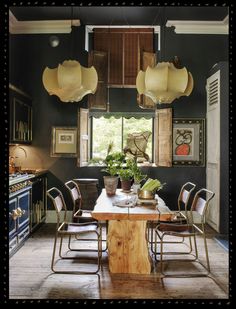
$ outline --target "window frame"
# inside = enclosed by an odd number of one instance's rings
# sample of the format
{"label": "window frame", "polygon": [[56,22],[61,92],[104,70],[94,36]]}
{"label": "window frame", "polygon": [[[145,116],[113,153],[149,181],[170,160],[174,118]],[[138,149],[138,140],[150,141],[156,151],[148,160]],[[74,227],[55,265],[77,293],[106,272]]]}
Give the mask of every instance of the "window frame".
{"label": "window frame", "polygon": [[144,118],[153,120],[152,121],[152,137],[151,142],[152,144],[151,157],[152,155],[150,164],[154,164],[154,136],[155,124],[154,126],[155,118],[155,113],[154,111],[152,112],[141,112],[143,113],[137,112],[132,112],[134,113],[126,112],[121,112],[123,113],[117,112],[111,112],[107,113],[99,112],[89,112],[90,126],[90,130],[91,134],[90,135],[90,158],[93,159],[93,119],[102,117],[109,118],[113,116],[116,118],[122,118],[121,128],[122,132],[121,143],[121,152],[124,147],[124,118],[128,119],[133,117],[139,119]]}

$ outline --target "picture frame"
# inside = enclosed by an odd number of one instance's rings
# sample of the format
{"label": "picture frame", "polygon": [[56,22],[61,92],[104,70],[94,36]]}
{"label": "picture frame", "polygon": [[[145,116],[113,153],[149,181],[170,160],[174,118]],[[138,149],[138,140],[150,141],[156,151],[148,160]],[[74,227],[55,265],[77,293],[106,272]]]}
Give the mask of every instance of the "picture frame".
{"label": "picture frame", "polygon": [[173,137],[172,141],[173,141],[172,145],[173,159],[173,166],[205,166],[205,119],[201,118],[185,118],[187,119],[179,118],[173,118]]}
{"label": "picture frame", "polygon": [[52,127],[52,132],[51,153],[51,157],[77,157],[77,135],[78,135],[77,131],[77,127]]}

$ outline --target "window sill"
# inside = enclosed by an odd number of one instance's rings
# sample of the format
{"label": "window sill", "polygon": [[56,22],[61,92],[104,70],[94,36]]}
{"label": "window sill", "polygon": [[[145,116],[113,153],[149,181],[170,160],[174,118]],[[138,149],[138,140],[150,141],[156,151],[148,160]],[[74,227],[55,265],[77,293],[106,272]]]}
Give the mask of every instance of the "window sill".
{"label": "window sill", "polygon": [[[139,163],[137,164],[139,168],[140,167],[157,167],[155,163],[143,162],[145,163]],[[89,167],[102,167],[102,168],[106,167],[106,165],[97,163],[92,163],[86,166]]]}

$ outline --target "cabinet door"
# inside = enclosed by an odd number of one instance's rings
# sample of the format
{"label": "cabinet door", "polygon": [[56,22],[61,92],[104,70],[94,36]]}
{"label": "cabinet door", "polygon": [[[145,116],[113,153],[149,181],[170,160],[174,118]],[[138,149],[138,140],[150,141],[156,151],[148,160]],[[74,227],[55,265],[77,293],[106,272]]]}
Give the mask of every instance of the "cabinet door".
{"label": "cabinet door", "polygon": [[17,228],[17,219],[14,219],[13,215],[12,217],[13,212],[17,207],[17,198],[14,198],[9,201],[9,236],[11,239],[16,232]]}
{"label": "cabinet door", "polygon": [[30,215],[31,226],[31,230],[33,230],[46,216],[46,202],[45,204],[46,196],[45,198],[46,190],[46,177],[40,177],[34,180],[33,179],[32,188],[32,201]]}
{"label": "cabinet door", "polygon": [[10,142],[19,143],[30,143],[32,140],[32,113],[31,98],[26,94],[13,85],[9,85],[9,96],[11,112],[10,115]]}
{"label": "cabinet door", "polygon": [[23,212],[22,216],[18,218],[19,225],[18,228],[20,228],[29,222],[29,215],[30,197],[30,191],[26,191],[28,192],[23,193],[18,196],[18,206]]}

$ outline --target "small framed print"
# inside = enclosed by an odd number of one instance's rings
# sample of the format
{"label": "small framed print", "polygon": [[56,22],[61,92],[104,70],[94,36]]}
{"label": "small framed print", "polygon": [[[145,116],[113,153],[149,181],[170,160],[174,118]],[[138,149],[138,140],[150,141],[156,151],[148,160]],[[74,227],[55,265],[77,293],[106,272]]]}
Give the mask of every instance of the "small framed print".
{"label": "small framed print", "polygon": [[173,166],[205,166],[205,119],[190,118],[192,119],[184,119],[174,118],[173,121]]}
{"label": "small framed print", "polygon": [[51,156],[53,157],[77,157],[77,127],[52,127],[52,135]]}

